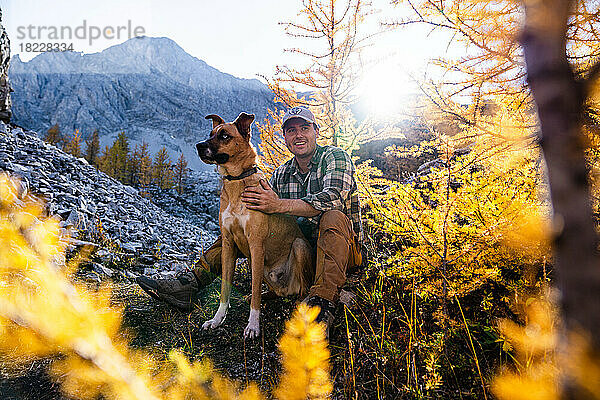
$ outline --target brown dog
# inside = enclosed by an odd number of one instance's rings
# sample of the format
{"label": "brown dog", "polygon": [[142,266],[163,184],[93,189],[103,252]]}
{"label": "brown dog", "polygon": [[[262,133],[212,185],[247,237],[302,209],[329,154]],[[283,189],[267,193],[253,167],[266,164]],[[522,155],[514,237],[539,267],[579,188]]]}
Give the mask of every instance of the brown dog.
{"label": "brown dog", "polygon": [[266,184],[266,179],[263,173],[255,167],[257,154],[250,142],[251,133],[250,128],[255,116],[251,114],[241,113],[234,122],[226,123],[218,115],[208,115],[205,119],[212,119],[213,126],[209,139],[196,145],[197,153],[205,163],[218,165],[219,172],[223,178],[223,186],[221,191],[219,221],[222,235],[222,279],[220,305],[214,317],[203,324],[203,329],[215,328],[222,324],[228,310],[234,268],[238,252],[248,258],[252,274],[252,289],[249,321],[244,331],[244,337],[257,337],[260,331],[259,324],[261,297],[261,285],[264,278],[269,287],[280,296],[305,293],[312,279],[312,250],[293,217],[282,214],[269,214],[247,209],[240,199],[246,187]]}

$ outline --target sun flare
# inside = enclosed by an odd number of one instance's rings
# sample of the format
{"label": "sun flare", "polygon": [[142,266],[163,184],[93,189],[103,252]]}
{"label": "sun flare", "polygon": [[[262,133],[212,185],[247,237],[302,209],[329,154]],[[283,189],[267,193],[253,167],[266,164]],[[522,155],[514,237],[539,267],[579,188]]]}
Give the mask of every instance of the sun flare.
{"label": "sun flare", "polygon": [[399,63],[383,62],[366,71],[359,86],[359,95],[364,106],[366,112],[370,115],[377,117],[389,117],[404,110],[408,102],[415,92],[415,85],[408,73]]}

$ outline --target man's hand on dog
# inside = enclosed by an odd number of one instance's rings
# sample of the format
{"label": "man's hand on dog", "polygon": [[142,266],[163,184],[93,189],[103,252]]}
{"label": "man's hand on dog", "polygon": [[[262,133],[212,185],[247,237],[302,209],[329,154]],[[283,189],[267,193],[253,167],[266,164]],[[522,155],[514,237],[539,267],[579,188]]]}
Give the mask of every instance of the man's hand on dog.
{"label": "man's hand on dog", "polygon": [[269,214],[281,212],[281,201],[277,194],[276,194],[265,179],[260,179],[259,185],[245,188],[241,198],[247,209],[260,211]]}

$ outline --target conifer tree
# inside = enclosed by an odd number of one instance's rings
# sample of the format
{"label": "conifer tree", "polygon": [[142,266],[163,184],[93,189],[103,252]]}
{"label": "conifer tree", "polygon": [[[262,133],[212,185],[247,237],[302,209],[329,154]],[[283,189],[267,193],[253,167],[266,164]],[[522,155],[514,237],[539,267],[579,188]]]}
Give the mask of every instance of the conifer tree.
{"label": "conifer tree", "polygon": [[[598,229],[592,206],[588,163],[586,159],[587,142],[581,128],[582,123],[598,98],[597,81],[600,71],[600,61],[596,55],[600,47],[600,37],[594,28],[582,33],[572,33],[572,21],[584,21],[581,28],[600,23],[597,5],[590,2],[576,2],[572,0],[550,0],[542,2],[525,1],[526,19],[522,42],[531,92],[537,106],[542,140],[541,146],[547,166],[550,192],[555,220],[560,219],[560,228],[555,228],[553,239],[557,270],[557,285],[561,292],[562,315],[566,332],[561,335],[559,347],[564,351],[559,363],[566,362],[578,352],[580,358],[574,362],[580,369],[600,369],[600,315],[597,311],[600,307],[600,262]],[[598,375],[583,373],[581,377],[564,371],[561,380],[561,398],[576,399],[592,399],[597,393]],[[572,39],[572,35],[589,39],[584,46],[577,48],[578,43]],[[589,62],[582,67],[581,61],[574,57],[582,51]],[[595,10],[584,19],[578,12]],[[593,55],[586,54],[590,50],[595,51]]]}
{"label": "conifer tree", "polygon": [[93,133],[91,138],[85,141],[86,145],[85,159],[87,160],[90,165],[99,166],[98,158],[100,149],[99,134],[97,128]]}
{"label": "conifer tree", "polygon": [[[302,48],[294,48],[286,50],[304,57],[305,64],[297,68],[286,66],[277,66],[274,79],[265,78],[275,97],[275,101],[283,104],[287,107],[302,105],[308,106],[315,115],[320,125],[319,144],[331,144],[350,150],[356,147],[360,142],[375,137],[371,121],[367,119],[360,123],[355,120],[348,106],[357,100],[354,95],[355,86],[362,71],[359,57],[362,50],[370,41],[371,35],[363,33],[365,20],[371,12],[370,3],[359,0],[333,1],[309,0],[304,2],[297,19],[292,22],[283,22],[287,36],[311,41]],[[291,156],[285,147],[280,131],[281,113],[270,110],[270,116],[275,122],[256,123],[261,135],[261,167],[268,173]],[[313,93],[311,95],[298,97],[296,87]]]}
{"label": "conifer tree", "polygon": [[62,143],[64,142],[64,138],[62,136],[58,123],[49,128],[47,132],[47,133],[44,138],[44,142],[45,141],[48,143],[58,147],[62,147]]}
{"label": "conifer tree", "polygon": [[188,164],[182,152],[178,159],[173,168],[174,174],[174,181],[177,192],[180,196],[183,193],[185,181],[187,177],[188,173],[187,168]]}
{"label": "conifer tree", "polygon": [[[333,1],[315,0],[304,1],[298,17],[292,22],[282,23],[288,36],[295,38],[301,38],[312,43],[304,48],[294,48],[286,50],[305,57],[307,63],[299,68],[278,65],[276,72],[276,84],[271,86],[277,95],[281,85],[289,84],[300,85],[316,93],[310,100],[306,99],[300,100],[317,108],[320,113],[321,128],[320,134],[328,138],[334,146],[341,145],[348,133],[343,131],[340,125],[349,115],[343,113],[347,106],[355,101],[354,94],[355,86],[359,80],[361,72],[359,57],[362,49],[368,44],[370,36],[362,33],[365,19],[371,12],[370,3],[360,0]],[[280,98],[287,98],[289,94],[282,91]]]}
{"label": "conifer tree", "polygon": [[117,166],[115,147],[113,142],[113,146],[105,146],[102,154],[99,158],[99,166],[101,171],[114,178],[116,178],[116,170],[117,172],[116,164]]}
{"label": "conifer tree", "polygon": [[[439,72],[439,78],[421,86],[430,99],[449,116],[460,118],[465,125],[486,124],[486,115],[490,108],[499,107],[511,108],[509,112],[523,120],[517,128],[534,131],[528,122],[534,107],[526,76],[525,64],[522,50],[517,40],[521,32],[523,19],[522,4],[506,0],[495,2],[483,2],[476,0],[455,0],[438,3],[425,0],[409,0],[395,4],[406,7],[407,17],[392,24],[398,27],[420,24],[449,33],[451,38],[450,46],[455,43],[468,51],[447,52],[453,56],[444,56],[436,58],[431,65],[433,73]],[[574,67],[576,77],[586,77],[597,57],[600,34],[595,27],[600,23],[600,14],[596,3],[586,0],[574,4],[565,40],[569,43],[569,52],[565,57]],[[464,107],[465,99],[470,99],[470,106]],[[590,109],[597,109],[595,102],[590,105]]]}
{"label": "conifer tree", "polygon": [[76,129],[69,141],[65,143],[64,150],[66,152],[76,157],[81,157],[81,135],[79,131],[77,130]]}
{"label": "conifer tree", "polygon": [[129,159],[129,165],[128,174],[129,172],[128,180],[130,185],[134,187],[139,187],[139,170],[140,148],[140,144],[136,144],[136,145]]}
{"label": "conifer tree", "polygon": [[148,148],[148,142],[143,141],[141,145],[137,148],[137,152],[136,159],[138,163],[137,170],[137,175],[136,179],[137,183],[137,187],[141,188],[141,192],[144,196],[148,194],[148,189],[153,185],[152,160]]}
{"label": "conifer tree", "polygon": [[[468,51],[461,51],[459,56],[438,58],[433,64],[441,69],[441,78],[423,87],[428,97],[444,112],[476,132],[466,143],[479,147],[472,156],[486,163],[487,186],[505,185],[504,196],[515,188],[508,183],[524,171],[533,172],[515,198],[527,193],[523,207],[535,205],[541,198],[552,199],[554,222],[545,215],[534,218],[526,213],[510,222],[487,225],[504,229],[513,225],[516,232],[537,232],[546,223],[554,228],[548,232],[548,244],[553,244],[555,257],[548,255],[540,265],[546,266],[546,259],[551,260],[560,290],[564,325],[571,332],[561,335],[559,349],[570,358],[580,349],[569,345],[570,333],[583,329],[590,333],[590,355],[600,353],[600,341],[596,333],[600,328],[598,292],[600,284],[597,225],[597,215],[590,206],[589,180],[596,185],[593,197],[598,211],[597,171],[600,164],[597,125],[598,105],[597,78],[600,66],[597,60],[600,47],[598,3],[588,1],[555,0],[514,2],[510,1],[486,2],[475,0],[432,2],[425,0],[410,0],[403,2],[414,15],[399,22],[398,26],[419,23],[451,33],[452,41],[468,47]],[[416,229],[412,229],[415,236],[428,231],[431,221],[453,213],[439,212],[421,218],[406,214],[405,223],[414,222]],[[555,380],[567,384],[563,398],[588,398],[570,377]],[[452,273],[452,263],[432,262],[423,252],[414,251],[413,258],[420,258],[444,273]],[[532,168],[543,163],[539,150],[541,142],[550,189],[549,195],[541,173]],[[498,174],[506,158],[519,160],[519,171],[511,170]],[[440,240],[424,242],[426,248],[433,249],[453,237],[446,236]],[[519,239],[524,248],[536,247],[530,237]],[[524,382],[514,392],[526,392],[533,386]],[[590,358],[585,368],[597,368],[598,360]],[[470,250],[478,244],[472,240],[465,240]],[[514,293],[530,289],[519,285]],[[484,246],[483,251],[489,254],[491,246]],[[567,360],[561,357],[558,362],[564,365]],[[470,98],[470,104],[464,106],[465,98]],[[579,131],[582,126],[587,138]],[[532,343],[540,338],[531,336]],[[440,226],[446,231],[449,224]],[[398,208],[390,204],[390,211]],[[527,219],[538,219],[535,224]],[[521,223],[525,229],[516,229]],[[523,265],[527,259],[515,264]]]}
{"label": "conifer tree", "polygon": [[170,189],[173,185],[173,172],[172,163],[165,147],[163,146],[155,156],[154,161],[152,168],[153,178],[154,184],[160,189]]}
{"label": "conifer tree", "polygon": [[120,132],[115,141],[113,145],[113,148],[115,160],[115,178],[121,182],[125,184],[130,184],[130,175],[129,171],[130,167],[129,141],[127,137],[124,132]]}

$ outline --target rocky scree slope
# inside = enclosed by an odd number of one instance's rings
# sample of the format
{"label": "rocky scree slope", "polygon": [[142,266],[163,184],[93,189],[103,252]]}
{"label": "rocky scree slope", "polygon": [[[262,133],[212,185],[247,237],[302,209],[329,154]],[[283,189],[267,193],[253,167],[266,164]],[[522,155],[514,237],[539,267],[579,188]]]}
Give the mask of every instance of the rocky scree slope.
{"label": "rocky scree slope", "polygon": [[[61,217],[60,224],[65,233],[71,232],[70,248],[92,243],[96,250],[92,267],[97,274],[111,276],[118,273],[130,279],[135,278],[137,272],[160,277],[169,277],[186,268],[190,268],[202,249],[207,247],[218,236],[218,227],[213,217],[205,213],[187,214],[188,208],[170,206],[180,215],[172,215],[139,194],[137,190],[115,180],[91,166],[83,159],[76,158],[39,139],[34,132],[0,122],[0,169],[21,180],[22,189],[44,199],[47,213]],[[110,269],[124,259],[135,261],[132,270]],[[198,201],[207,201],[207,196],[201,196]],[[206,179],[214,186],[214,179],[210,177]],[[202,203],[197,203],[195,209],[201,207]]]}

